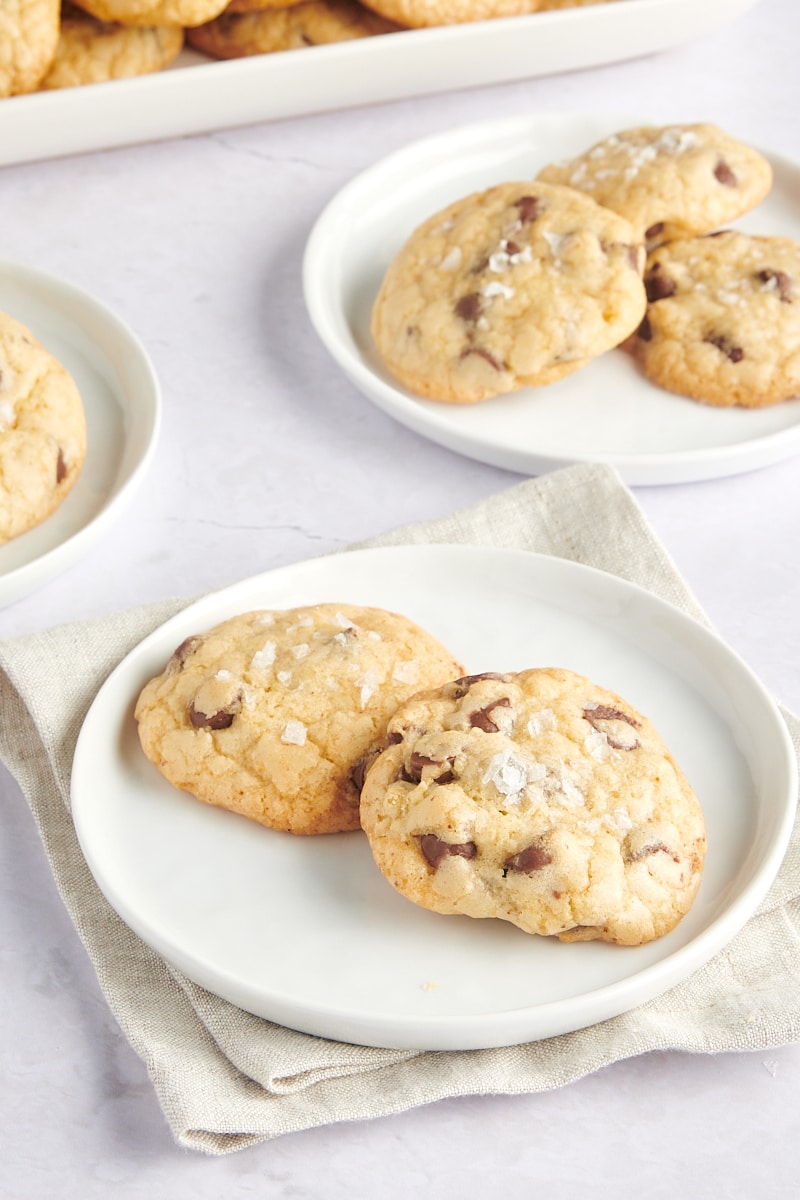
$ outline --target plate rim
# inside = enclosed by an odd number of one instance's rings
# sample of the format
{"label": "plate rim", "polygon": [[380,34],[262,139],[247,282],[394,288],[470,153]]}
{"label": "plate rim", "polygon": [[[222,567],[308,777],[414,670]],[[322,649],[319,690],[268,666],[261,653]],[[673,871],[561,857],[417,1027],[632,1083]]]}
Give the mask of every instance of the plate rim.
{"label": "plate rim", "polygon": [[[137,371],[147,383],[147,403],[126,404],[127,390],[114,367],[113,396],[121,417],[123,429],[121,446],[126,447],[132,442],[132,426],[136,427],[143,444],[139,454],[124,472],[120,465],[108,495],[96,513],[69,536],[30,560],[0,574],[0,607],[8,607],[40,587],[84,554],[103,534],[132,499],[147,471],[155,454],[160,434],[163,411],[161,385],[152,360],[143,342],[128,323],[113,309],[88,290],[57,274],[7,258],[0,258],[0,281],[8,280],[16,286],[37,291],[36,303],[43,304],[40,293],[59,295],[77,302],[81,310],[86,310],[135,356]],[[71,313],[71,318],[83,331],[89,342],[95,342],[87,328],[81,311],[78,315]],[[105,362],[111,365],[106,351],[100,351]],[[143,390],[136,393],[137,402],[144,394]]]}
{"label": "plate rim", "polygon": [[[448,429],[446,414],[453,406],[425,400],[379,376],[358,351],[336,333],[337,319],[347,328],[354,343],[353,328],[341,298],[341,260],[336,238],[331,236],[342,223],[353,200],[369,188],[371,183],[408,162],[426,158],[442,158],[435,151],[445,149],[447,158],[455,157],[462,142],[482,144],[490,133],[507,139],[542,125],[556,126],[563,122],[597,120],[619,122],[620,129],[642,123],[664,124],[647,115],[600,110],[594,113],[565,111],[509,115],[455,125],[449,129],[411,140],[354,175],[329,200],[315,220],[305,246],[302,264],[302,295],[312,327],[337,366],[366,399],[401,424],[429,440],[478,461],[528,474],[540,474],[572,464],[605,462],[615,467],[627,482],[639,486],[705,481],[761,468],[800,453],[800,423],[750,439],[712,447],[663,452],[616,452],[600,459],[590,454],[507,450],[486,445],[469,431]],[[800,162],[768,147],[755,146],[771,163],[800,176]],[[323,274],[336,268],[336,294],[324,285]]]}
{"label": "plate rim", "polygon": [[[242,979],[234,980],[240,998],[232,998],[229,985],[215,986],[220,977],[232,981],[232,972],[209,963],[201,963],[199,977],[197,956],[186,952],[168,936],[146,929],[117,891],[96,859],[82,789],[95,718],[119,680],[166,639],[183,634],[196,617],[218,621],[243,610],[239,597],[288,578],[290,585],[306,573],[345,553],[374,558],[454,552],[465,560],[476,552],[523,560],[533,569],[565,571],[643,599],[729,659],[768,714],[777,745],[783,748],[781,771],[786,780],[786,794],[772,816],[773,832],[757,864],[735,897],[687,943],[637,971],[595,989],[555,1001],[481,1013],[415,1015],[342,1009],[316,1001],[312,1004],[273,989],[266,998],[269,1014],[261,1008],[255,1015],[316,1036],[384,1048],[444,1050],[490,1048],[533,1041],[585,1027],[630,1010],[685,980],[730,942],[752,916],[777,875],[793,830],[796,812],[797,765],[790,734],[776,702],[747,663],[711,627],[645,587],[600,568],[551,555],[519,549],[459,543],[426,543],[358,548],[282,566],[239,581],[200,597],[161,623],[126,654],[101,685],[82,722],[75,749],[70,786],[70,800],[78,842],[92,876],[111,906],[145,943],[186,974],[188,978],[241,1008],[241,994],[265,996],[262,989]],[[120,728],[131,711],[132,697],[114,716]],[[386,1022],[402,1025],[403,1035],[387,1037]],[[594,1008],[590,1020],[584,1019],[587,1006]],[[340,1036],[349,1029],[354,1036]]]}

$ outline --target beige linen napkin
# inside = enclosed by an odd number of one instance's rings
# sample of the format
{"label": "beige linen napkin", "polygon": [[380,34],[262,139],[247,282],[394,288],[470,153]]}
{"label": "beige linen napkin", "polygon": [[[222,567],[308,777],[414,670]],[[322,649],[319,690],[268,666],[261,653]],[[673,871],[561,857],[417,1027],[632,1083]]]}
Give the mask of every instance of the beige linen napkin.
{"label": "beige linen napkin", "polygon": [[[252,1016],[196,986],[144,945],[107,905],[82,859],[69,813],[69,780],[74,745],[84,716],[103,679],[134,645],[188,601],[167,602],[86,624],[75,624],[0,644],[0,755],[19,781],[34,814],[60,891],[122,1030],[147,1067],[174,1136],[181,1145],[220,1155],[287,1132],[336,1121],[377,1117],[449,1096],[492,1093],[515,1094],[553,1089],[612,1062],[658,1048],[710,1052],[775,1047],[800,1038],[800,828],[796,827],[782,870],[760,909],[732,943],[685,983],[629,1013],[582,1031],[516,1047],[473,1052],[415,1053],[351,1046],[296,1033]],[[632,497],[610,467],[578,466],[525,482],[461,512],[389,534],[368,544],[455,542],[523,548],[586,563],[642,585],[700,620],[705,619]],[[796,746],[800,751],[800,721],[784,712]]]}

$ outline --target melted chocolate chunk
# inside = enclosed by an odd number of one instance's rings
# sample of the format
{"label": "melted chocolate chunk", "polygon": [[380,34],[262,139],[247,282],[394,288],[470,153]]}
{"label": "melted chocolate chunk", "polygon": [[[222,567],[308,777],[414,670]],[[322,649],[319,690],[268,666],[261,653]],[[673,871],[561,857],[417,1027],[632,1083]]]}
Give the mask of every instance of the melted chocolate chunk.
{"label": "melted chocolate chunk", "polygon": [[774,285],[779,295],[781,302],[788,303],[792,303],[792,293],[793,289],[791,277],[782,271],[770,268],[766,268],[756,273],[756,278],[764,284],[771,285],[774,280]]}
{"label": "melted chocolate chunk", "polygon": [[736,363],[740,362],[745,357],[745,353],[742,347],[734,345],[728,337],[712,333],[703,338],[704,342],[713,345],[724,354],[731,362]]}
{"label": "melted chocolate chunk", "polygon": [[458,843],[448,843],[433,834],[419,836],[420,849],[425,859],[435,872],[444,858],[456,856],[471,859],[477,855],[477,847],[474,842]]}
{"label": "melted chocolate chunk", "polygon": [[515,242],[511,240],[507,240],[505,244],[505,251],[510,257],[520,253],[521,247]]}
{"label": "melted chocolate chunk", "polygon": [[715,177],[722,185],[730,187],[738,187],[738,181],[736,176],[726,160],[720,159],[717,164],[713,172]]}
{"label": "melted chocolate chunk", "polygon": [[649,241],[654,239],[662,233],[664,229],[664,222],[656,222],[646,229],[645,234],[645,239]]}
{"label": "melted chocolate chunk", "polygon": [[653,337],[652,325],[648,317],[646,315],[642,320],[637,330],[637,337],[646,342],[650,342]]}
{"label": "melted chocolate chunk", "polygon": [[598,705],[593,708],[584,708],[583,717],[599,732],[604,734],[610,746],[616,749],[630,751],[639,747],[639,739],[632,735],[622,736],[621,732],[608,728],[608,722],[622,722],[634,728],[639,728],[640,722],[623,711],[611,706],[603,705]]}
{"label": "melted chocolate chunk", "polygon": [[489,363],[496,371],[500,372],[504,370],[504,365],[495,358],[489,351],[484,348],[478,347],[469,347],[462,351],[460,358],[463,359],[471,355],[479,356]]}
{"label": "melted chocolate chunk", "polygon": [[56,467],[56,484],[58,485],[63,481],[67,474],[67,465],[61,448],[59,448]]}
{"label": "melted chocolate chunk", "polygon": [[440,767],[444,769],[438,775],[430,776],[429,781],[435,783],[442,784],[451,782],[456,778],[452,768],[456,756],[450,756],[442,760],[436,760],[413,751],[410,758],[408,773],[413,781],[417,782],[421,780],[423,768],[430,766]]}
{"label": "melted chocolate chunk", "polygon": [[666,298],[674,294],[677,286],[674,280],[665,274],[661,273],[661,264],[657,262],[653,265],[650,274],[645,277],[644,282],[646,294],[648,302],[653,303]]}
{"label": "melted chocolate chunk", "polygon": [[186,660],[201,644],[203,639],[199,635],[194,635],[187,638],[176,648],[171,657],[169,664],[178,668],[182,667]]}
{"label": "melted chocolate chunk", "polygon": [[490,715],[495,708],[500,707],[510,707],[510,701],[508,697],[503,697],[491,702],[483,708],[475,711],[470,714],[470,723],[471,727],[480,729],[485,732],[490,733],[496,732],[500,729]]}
{"label": "melted chocolate chunk", "polygon": [[241,706],[241,694],[237,694],[229,703],[217,712],[210,714],[206,714],[196,709],[193,702],[189,708],[188,713],[191,724],[196,728],[205,728],[213,730],[222,730],[231,726]]}
{"label": "melted chocolate chunk", "polygon": [[504,870],[516,873],[529,874],[539,870],[553,862],[553,856],[540,844],[534,843],[506,859],[504,865]]}
{"label": "melted chocolate chunk", "polygon": [[485,679],[505,682],[509,678],[505,675],[489,672],[461,677],[446,686],[446,694],[449,699],[459,699],[466,695],[474,683]]}
{"label": "melted chocolate chunk", "polygon": [[475,323],[480,316],[483,308],[483,299],[479,292],[474,292],[462,296],[455,305],[455,312],[458,317],[466,322]]}
{"label": "melted chocolate chunk", "polygon": [[540,198],[526,195],[517,200],[513,206],[518,210],[519,220],[524,224],[530,223],[535,220],[538,215],[540,203]]}

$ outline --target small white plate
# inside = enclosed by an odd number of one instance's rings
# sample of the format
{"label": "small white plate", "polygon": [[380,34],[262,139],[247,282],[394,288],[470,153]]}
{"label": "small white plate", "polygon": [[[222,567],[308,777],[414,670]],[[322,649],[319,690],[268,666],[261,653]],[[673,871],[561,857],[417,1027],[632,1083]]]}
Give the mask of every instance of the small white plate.
{"label": "small white plate", "polygon": [[[714,478],[764,466],[800,452],[800,399],[761,410],[719,409],[670,394],[647,382],[629,356],[615,349],[557,384],[518,392],[473,405],[442,404],[417,398],[394,379],[377,356],[369,331],[370,311],[389,261],[420,222],[454,200],[504,180],[532,179],[544,164],[577,154],[617,129],[655,123],[645,116],[619,115],[559,115],[511,118],[466,126],[409,145],[356,177],[338,193],[317,221],[308,243],[304,263],[305,298],[312,322],[331,355],[355,385],[380,408],[421,435],[469,457],[518,472],[537,474],[574,462],[603,461],[615,465],[629,484],[662,484]],[[752,233],[780,234],[800,240],[800,167],[770,155],[776,173],[772,191],[762,204],[735,225]]]}
{"label": "small white plate", "polygon": [[22,322],[69,371],[79,388],[87,420],[87,457],[77,483],[60,507],[40,525],[0,547],[0,606],[7,606],[26,596],[78,559],[104,534],[140,483],[154,451],[160,422],[160,391],[156,375],[145,349],[130,329],[110,310],[81,289],[49,274],[9,261],[0,261],[0,309]]}
{"label": "small white plate", "polygon": [[[169,621],[130,654],[103,685],[84,722],[72,767],[72,811],[87,864],[112,906],[146,942],[196,982],[258,1016],[316,1035],[364,1044],[438,1050],[498,1046],[556,1035],[619,1014],[675,985],[722,947],[753,913],[777,871],[791,830],[797,787],[795,761],[787,730],[775,706],[751,672],[715,635],[651,594],[609,575],[560,559],[513,551],[466,546],[416,546],[351,552],[280,569],[209,596]],[[622,694],[652,718],[699,795],[708,822],[709,849],[701,890],[691,911],[670,935],[637,949],[595,943],[572,945],[526,935],[502,921],[439,916],[416,907],[396,894],[375,868],[365,837],[358,833],[301,838],[271,831],[236,815],[204,805],[168,785],[140,750],[132,711],[138,692],[184,638],[236,613],[259,607],[288,607],[327,601],[375,605],[405,613],[431,631],[473,672],[553,665],[574,669]]]}

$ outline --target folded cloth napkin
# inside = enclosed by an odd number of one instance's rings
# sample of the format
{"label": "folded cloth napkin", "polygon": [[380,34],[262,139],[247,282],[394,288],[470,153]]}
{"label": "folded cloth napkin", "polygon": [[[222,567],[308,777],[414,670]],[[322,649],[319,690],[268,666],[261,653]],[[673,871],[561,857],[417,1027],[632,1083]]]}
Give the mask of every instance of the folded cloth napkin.
{"label": "folded cloth napkin", "polygon": [[[86,712],[104,678],[139,641],[188,602],[173,600],[89,623],[71,625],[0,644],[0,756],[19,781],[34,814],[62,896],[120,1027],[146,1065],[174,1136],[181,1145],[220,1155],[288,1132],[336,1121],[377,1117],[449,1096],[472,1094],[516,1094],[554,1089],[615,1061],[660,1048],[710,1052],[774,1047],[800,1038],[800,825],[796,826],[782,869],[757,913],[728,947],[686,982],[633,1011],[584,1030],[525,1045],[481,1051],[436,1053],[386,1050],[337,1043],[291,1031],[246,1013],[195,985],[146,946],[107,905],[82,857],[69,814],[69,784],[74,745]],[[522,548],[589,564],[642,585],[700,620],[706,620],[633,499],[611,468],[576,466],[524,483],[460,512],[388,534],[367,544],[466,543]],[[796,749],[800,750],[800,720],[784,712]]]}

